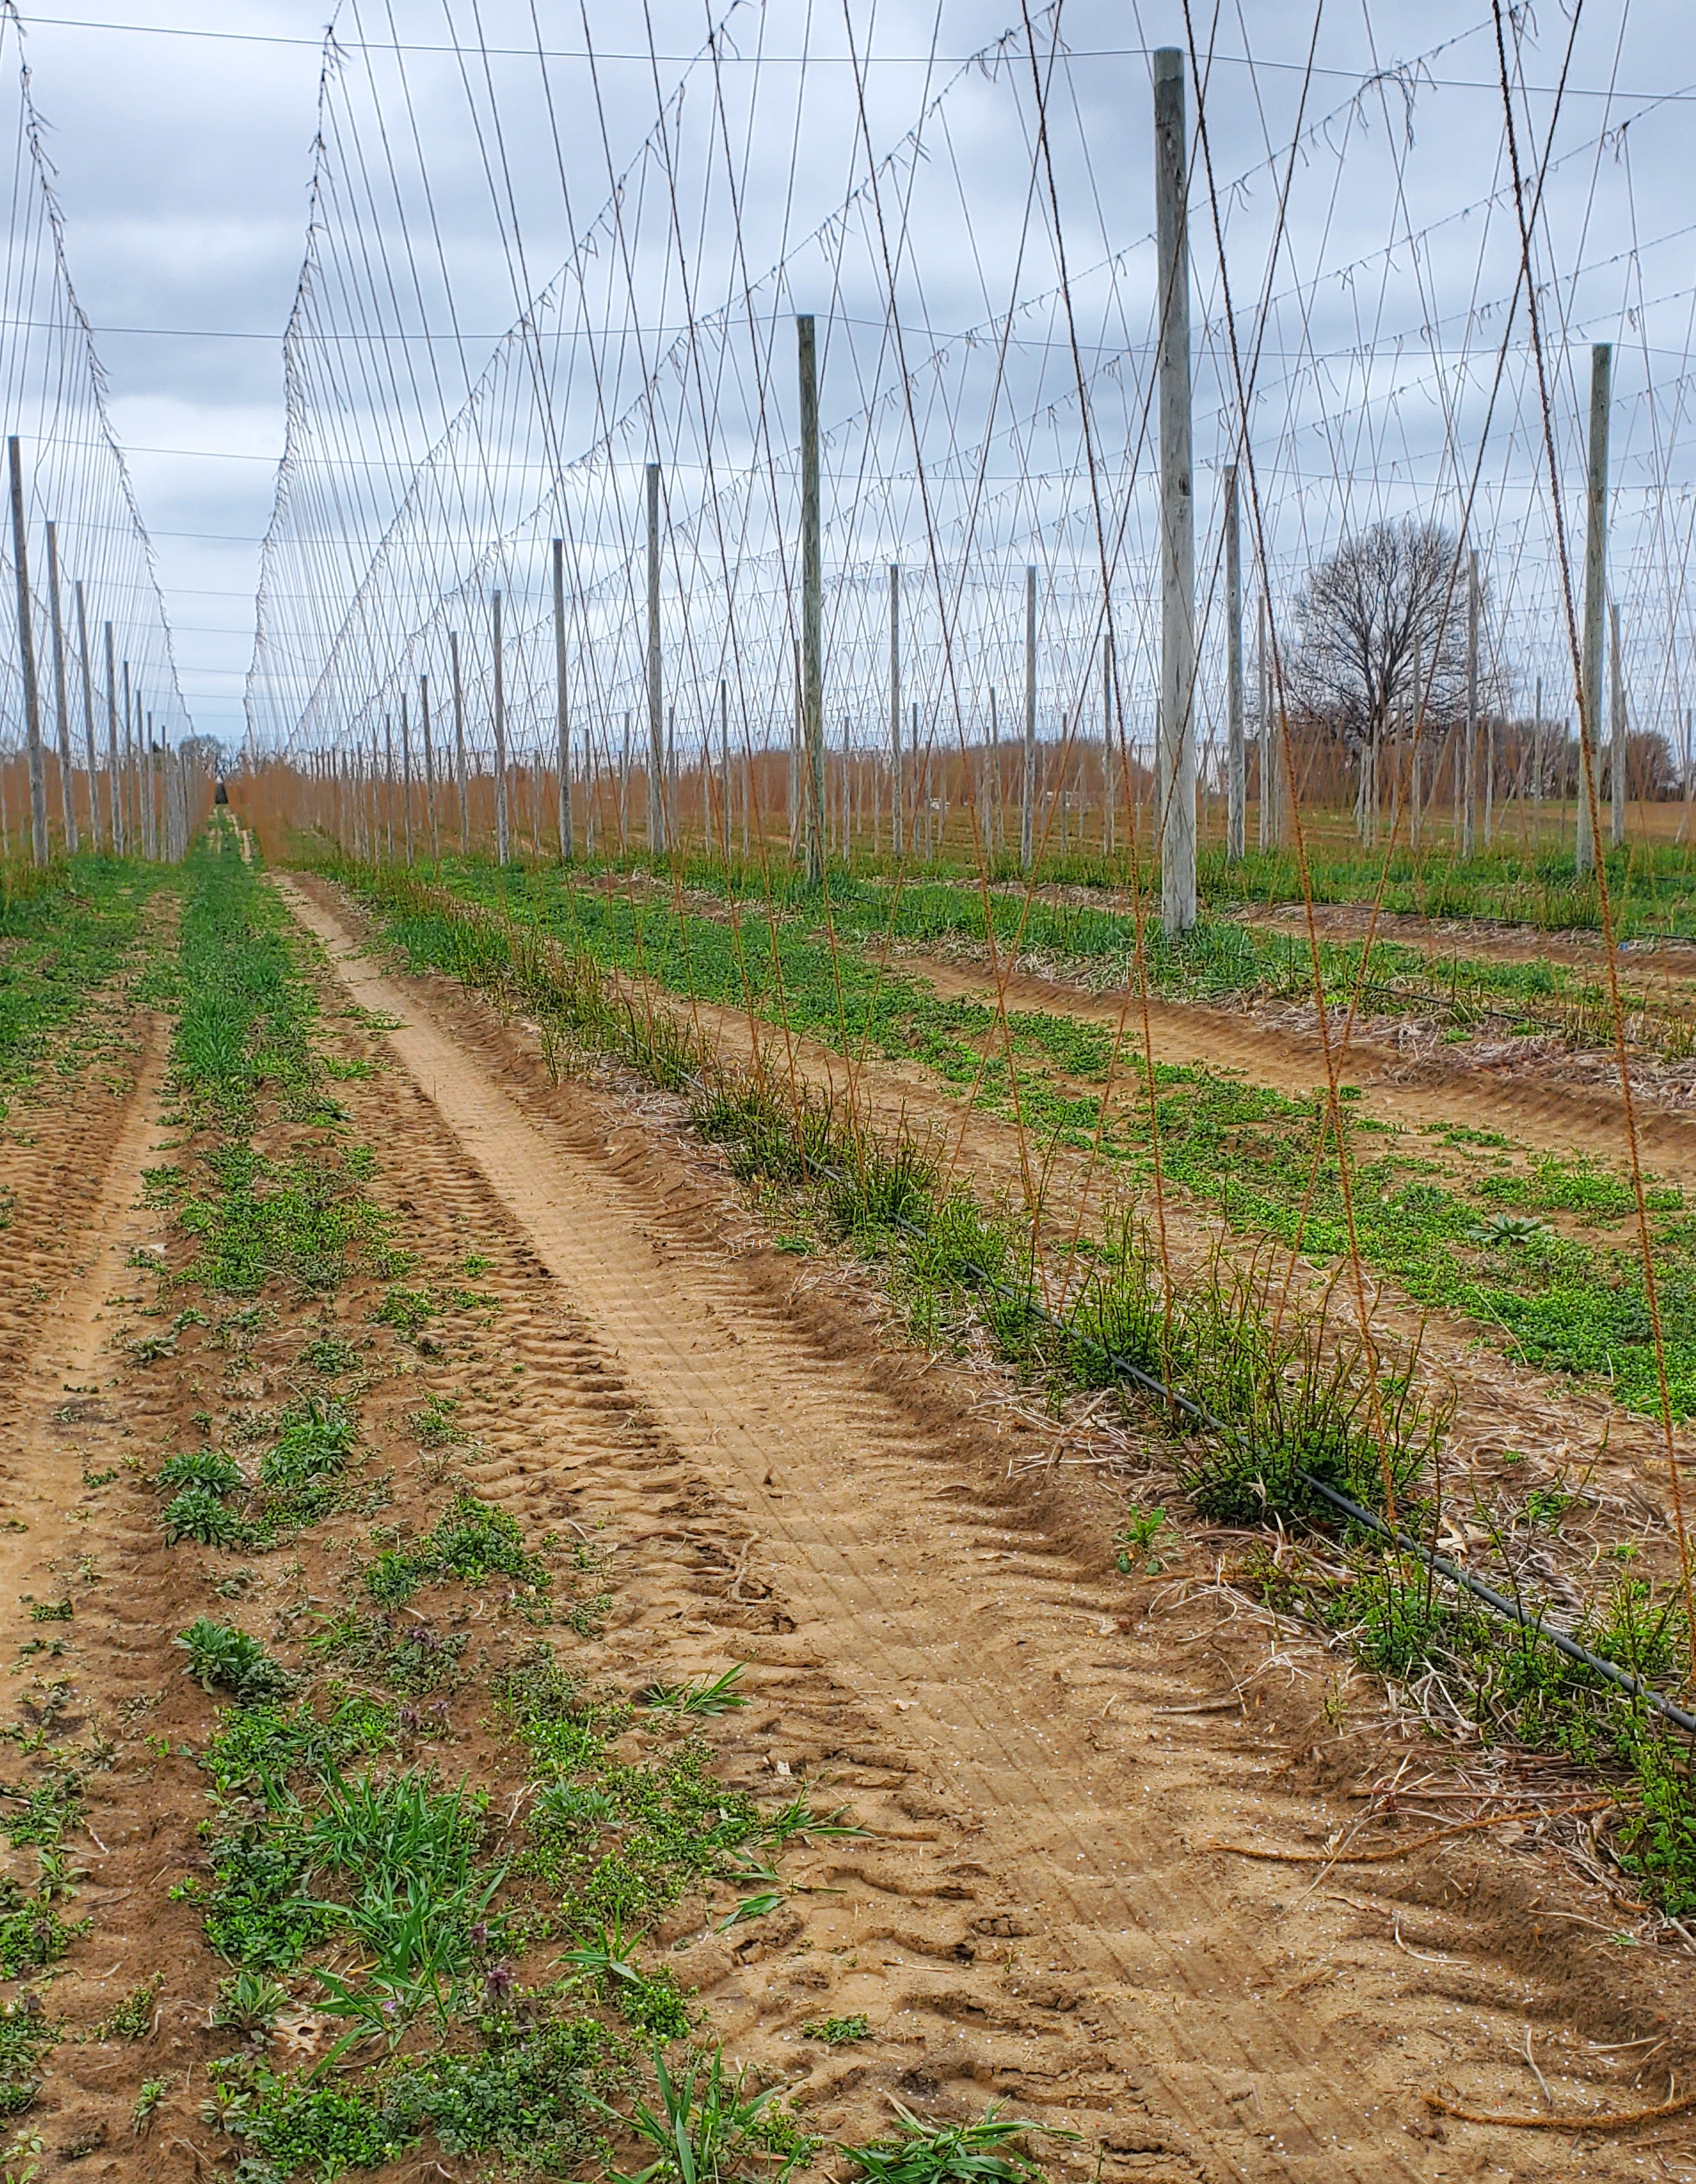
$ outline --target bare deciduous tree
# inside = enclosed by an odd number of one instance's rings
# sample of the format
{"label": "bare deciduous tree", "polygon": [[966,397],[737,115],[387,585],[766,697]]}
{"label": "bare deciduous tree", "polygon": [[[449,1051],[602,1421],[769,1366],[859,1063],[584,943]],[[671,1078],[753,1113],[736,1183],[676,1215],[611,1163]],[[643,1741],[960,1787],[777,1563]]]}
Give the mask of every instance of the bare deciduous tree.
{"label": "bare deciduous tree", "polygon": [[1314,567],[1294,603],[1299,640],[1289,669],[1292,700],[1317,718],[1329,721],[1350,745],[1363,746],[1413,700],[1417,663],[1426,736],[1464,711],[1466,684],[1467,572],[1453,535],[1441,526],[1405,518],[1378,524],[1344,540],[1332,558]]}

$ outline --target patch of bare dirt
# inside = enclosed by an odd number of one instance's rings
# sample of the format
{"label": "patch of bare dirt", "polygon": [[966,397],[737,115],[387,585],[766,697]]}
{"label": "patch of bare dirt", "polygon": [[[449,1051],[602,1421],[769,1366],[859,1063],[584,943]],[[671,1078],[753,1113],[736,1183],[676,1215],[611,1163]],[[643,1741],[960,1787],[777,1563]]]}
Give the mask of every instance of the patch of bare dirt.
{"label": "patch of bare dirt", "polygon": [[[677,1137],[675,1104],[615,1084],[549,1084],[532,1038],[437,981],[391,980],[359,955],[356,920],[317,885],[290,890],[359,1003],[402,1023],[388,1038],[405,1077],[385,1089],[386,1141],[421,1209],[476,1204],[530,1255],[537,1329],[579,1348],[634,1405],[629,1436],[580,1436],[560,1367],[521,1378],[531,1415],[509,1420],[487,1480],[505,1493],[570,1493],[580,1522],[602,1505],[628,1543],[636,1609],[604,1643],[666,1647],[680,1666],[753,1660],[761,1705],[738,1740],[746,1767],[840,1783],[875,1842],[821,1855],[792,1932],[762,1937],[749,1963],[702,1939],[678,1955],[737,2054],[807,2076],[799,2099],[833,2131],[877,2126],[885,2094],[957,2114],[1001,2092],[1099,2144],[1108,2175],[1291,2177],[1636,2176],[1642,2145],[1508,2132],[1432,2117],[1420,2094],[1441,2083],[1483,2107],[1533,2106],[1540,2068],[1558,2106],[1645,2106],[1687,2073],[1696,2030],[1684,1951],[1618,1948],[1621,1905],[1573,1859],[1572,1822],[1527,1814],[1481,1838],[1425,1839],[1458,1793],[1436,1748],[1399,1746],[1369,1699],[1310,1637],[1235,1612],[1200,1543],[1165,1587],[1117,1574],[1108,1551],[1118,1490],[1092,1472],[1027,1469],[1040,1436],[973,1412],[981,1388],[963,1369],[882,1338],[852,1299],[759,1242],[712,1157]],[[867,2012],[877,2038],[851,2057],[810,2057],[795,2036],[799,2012]],[[1220,1841],[1306,1852],[1304,1866],[1233,1858]],[[1351,1852],[1405,1834],[1405,1855],[1363,1865]]]}

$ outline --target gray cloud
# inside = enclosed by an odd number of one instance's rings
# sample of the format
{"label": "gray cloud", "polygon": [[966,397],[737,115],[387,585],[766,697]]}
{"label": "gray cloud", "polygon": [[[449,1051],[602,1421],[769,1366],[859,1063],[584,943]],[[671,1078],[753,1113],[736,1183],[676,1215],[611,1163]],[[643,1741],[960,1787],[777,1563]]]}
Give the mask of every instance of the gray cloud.
{"label": "gray cloud", "polygon": [[[64,27],[25,16],[36,101],[50,124],[73,274],[93,324],[177,629],[184,688],[202,725],[232,733],[252,641],[252,589],[284,431],[280,337],[300,274],[318,87],[322,12],[283,0],[248,0],[238,12],[195,0],[135,0],[124,20],[156,30],[241,33],[293,44]],[[1516,236],[1502,211],[1461,216],[1506,180],[1493,42],[1482,7],[1381,2],[1366,11],[1326,10],[1307,115],[1340,109],[1366,76],[1447,43],[1425,75],[1372,87],[1298,161],[1276,289],[1307,288],[1279,310],[1261,368],[1268,492],[1300,472],[1321,481],[1332,509],[1367,511],[1396,462],[1406,481],[1444,448],[1441,374],[1389,362],[1390,343],[1436,323],[1443,345],[1490,355],[1492,323],[1467,316],[1512,286]],[[550,64],[551,116],[535,59],[500,54],[487,61],[504,145],[472,126],[491,113],[482,58],[363,53],[356,36],[442,44],[441,0],[345,1],[338,23],[349,45],[333,109],[359,126],[333,148],[342,243],[384,236],[396,274],[393,324],[445,332],[444,260],[466,348],[437,340],[438,394],[421,344],[370,386],[364,451],[415,459],[524,296],[550,277],[571,247],[559,162],[580,230],[606,198],[608,168],[628,161],[703,34],[699,4],[655,8],[656,66],[628,0],[591,0],[600,96],[580,59]],[[1670,386],[1684,365],[1692,284],[1690,242],[1679,236],[1690,105],[1663,107],[1556,172],[1548,197],[1557,276],[1592,269],[1546,295],[1553,325],[1620,342],[1620,476],[1684,484],[1681,407],[1639,400],[1647,380]],[[750,268],[758,273],[840,196],[854,170],[858,125],[839,14],[788,2],[733,19],[740,62],[728,71]],[[903,315],[943,329],[976,324],[1004,302],[1030,187],[1030,155],[995,83],[963,84],[931,146],[897,287]],[[1146,62],[1124,50],[1183,36],[1180,7],[1075,0],[1062,18],[1074,60],[1055,77],[1054,115],[1069,260],[1076,268],[1139,243],[1150,224]],[[1289,0],[1258,0],[1212,17],[1220,54],[1208,80],[1209,140],[1221,181],[1287,143],[1300,98],[1313,12]],[[1696,77],[1696,29],[1684,4],[1587,10],[1561,140],[1571,145]],[[893,57],[870,68],[867,124],[879,146],[893,140],[949,68],[922,57],[967,52],[1005,20],[983,5],[908,4],[877,9],[874,52]],[[1264,172],[1226,207],[1236,302],[1252,308],[1262,288],[1276,190]],[[722,304],[738,277],[722,183],[704,226],[690,228],[700,308]],[[1621,541],[1681,586],[1688,521],[1656,545],[1649,515],[1623,506]],[[682,300],[651,204],[639,292],[674,326]],[[529,0],[485,0],[481,20],[492,45],[524,47],[535,38]],[[1380,349],[1370,369],[1343,363],[1287,392],[1300,347]],[[406,236],[385,201],[387,159],[415,177],[414,128],[425,147],[431,204],[405,183]],[[1554,84],[1568,25],[1555,0],[1540,11],[1535,80]],[[848,268],[843,303],[871,318],[880,310],[876,268],[864,253]],[[521,270],[498,239],[504,149],[525,245]],[[535,11],[549,47],[581,49],[579,11],[555,4]],[[1209,214],[1197,202],[1197,297],[1217,313]],[[1322,500],[1291,494],[1284,540],[1298,557]],[[1483,427],[1477,380],[1452,393],[1462,442]],[[1065,370],[1028,364],[1028,387],[1064,391]],[[685,101],[693,124],[708,91],[698,75]],[[1052,280],[1040,250],[1024,286]],[[1547,124],[1550,100],[1537,92],[1528,119]]]}

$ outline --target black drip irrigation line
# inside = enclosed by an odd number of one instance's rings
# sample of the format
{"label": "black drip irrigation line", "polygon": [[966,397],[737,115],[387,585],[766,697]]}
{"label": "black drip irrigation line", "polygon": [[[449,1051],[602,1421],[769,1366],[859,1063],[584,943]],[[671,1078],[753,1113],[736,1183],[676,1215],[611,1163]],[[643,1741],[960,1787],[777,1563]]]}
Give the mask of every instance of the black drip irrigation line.
{"label": "black drip irrigation line", "polygon": [[[1589,1650],[1512,1597],[1502,1593],[1298,1465],[1293,1475],[1314,1493],[1348,1519],[1415,1558],[1422,1566],[1472,1596],[1492,1612],[1548,1642],[1561,1653],[1634,1700],[1640,1700],[1685,1733],[1696,1738],[1696,1716],[1662,1692]],[[1206,1429],[1238,1442],[1252,1456],[1253,1445],[1240,1431],[1085,1332],[1060,1321],[1028,1292],[1014,1292],[976,1260],[964,1260],[964,1269],[993,1292],[1037,1318],[1053,1332],[1093,1351],[1117,1374],[1157,1396]],[[812,1172],[841,1185],[852,1181],[839,1170],[817,1162]],[[928,1231],[897,1214],[892,1223],[923,1242]],[[712,1090],[699,1074],[685,1070],[680,1079],[705,1096]]]}
{"label": "black drip irrigation line", "polygon": [[[1652,1686],[1587,1648],[1519,1602],[1500,1591],[1298,1465],[1293,1473],[1309,1490],[1351,1521],[1412,1556],[1425,1568],[1473,1596],[1491,1611],[1552,1644],[1559,1652],[1654,1710],[1687,1734],[1696,1736],[1696,1716]],[[1012,1291],[976,1261],[966,1260],[964,1268],[996,1294],[1037,1318],[1052,1331],[1092,1350],[1116,1373],[1158,1396],[1204,1428],[1237,1441],[1252,1455],[1252,1444],[1230,1425],[1086,1332],[1057,1318],[1030,1294]],[[927,1231],[898,1214],[893,1223],[923,1241]],[[839,1171],[822,1167],[818,1171],[838,1182],[849,1181]]]}

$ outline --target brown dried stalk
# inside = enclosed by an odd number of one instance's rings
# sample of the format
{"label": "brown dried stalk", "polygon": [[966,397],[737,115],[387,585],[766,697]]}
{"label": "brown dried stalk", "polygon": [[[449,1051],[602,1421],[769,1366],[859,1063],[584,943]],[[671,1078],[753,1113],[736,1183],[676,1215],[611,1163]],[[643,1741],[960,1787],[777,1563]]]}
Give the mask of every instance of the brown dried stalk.
{"label": "brown dried stalk", "polygon": [[1604,2132],[1632,2128],[1638,2124],[1659,2121],[1696,2108],[1696,2092],[1640,2109],[1587,2116],[1541,2115],[1479,2111],[1470,2109],[1428,2092],[1422,2096],[1427,2106],[1452,2118],[1477,2124],[1521,2129],[1560,2130],[1579,2132]]}
{"label": "brown dried stalk", "polygon": [[[1391,1847],[1364,1851],[1295,1851],[1232,1844],[1212,1838],[1206,1847],[1242,1857],[1270,1862],[1331,1864],[1388,1862],[1431,1844],[1468,1832],[1525,1820],[1527,1814],[1523,1807],[1513,1811],[1437,1828]],[[1542,1809],[1541,1817],[1554,1819],[1576,1816],[1612,1809],[1616,1802],[1609,1797],[1558,1809]]]}

